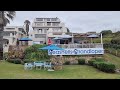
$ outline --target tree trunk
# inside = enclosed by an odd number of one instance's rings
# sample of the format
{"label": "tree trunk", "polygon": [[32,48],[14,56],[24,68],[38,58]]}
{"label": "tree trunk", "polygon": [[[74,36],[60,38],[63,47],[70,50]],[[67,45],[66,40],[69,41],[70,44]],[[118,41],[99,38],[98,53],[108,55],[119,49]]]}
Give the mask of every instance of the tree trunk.
{"label": "tree trunk", "polygon": [[0,34],[0,60],[3,60],[3,29],[1,27]]}
{"label": "tree trunk", "polygon": [[1,11],[0,14],[1,23],[0,24],[0,60],[3,60],[3,36],[4,24],[4,11]]}

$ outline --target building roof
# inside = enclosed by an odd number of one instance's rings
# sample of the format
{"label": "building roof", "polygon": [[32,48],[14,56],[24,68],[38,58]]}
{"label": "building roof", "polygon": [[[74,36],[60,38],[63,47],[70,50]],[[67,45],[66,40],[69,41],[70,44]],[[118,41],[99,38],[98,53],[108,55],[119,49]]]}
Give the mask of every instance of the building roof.
{"label": "building roof", "polygon": [[94,34],[87,36],[88,37],[93,38],[100,37],[98,35]]}

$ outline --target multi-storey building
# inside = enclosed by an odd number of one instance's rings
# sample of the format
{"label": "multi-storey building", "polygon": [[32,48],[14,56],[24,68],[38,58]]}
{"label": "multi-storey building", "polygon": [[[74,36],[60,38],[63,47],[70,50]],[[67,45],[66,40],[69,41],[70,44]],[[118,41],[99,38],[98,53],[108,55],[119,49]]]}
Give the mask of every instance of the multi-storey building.
{"label": "multi-storey building", "polygon": [[[8,49],[10,45],[16,45],[17,39],[19,40],[20,38],[25,37],[25,33],[24,28],[23,26],[8,26],[4,28],[4,34],[3,38],[6,39],[8,39],[9,42],[4,44],[3,47],[3,52],[8,52]],[[22,42],[19,42],[20,46],[22,43],[22,45],[26,43]]]}
{"label": "multi-storey building", "polygon": [[32,23],[33,32],[30,34],[29,35],[31,39],[32,37],[33,43],[43,44],[46,43],[47,44],[48,37],[49,38],[54,38],[60,35],[62,35],[66,33],[67,33],[67,28],[66,28],[64,23],[61,22],[59,18],[55,17],[57,18],[35,18],[33,24]]}

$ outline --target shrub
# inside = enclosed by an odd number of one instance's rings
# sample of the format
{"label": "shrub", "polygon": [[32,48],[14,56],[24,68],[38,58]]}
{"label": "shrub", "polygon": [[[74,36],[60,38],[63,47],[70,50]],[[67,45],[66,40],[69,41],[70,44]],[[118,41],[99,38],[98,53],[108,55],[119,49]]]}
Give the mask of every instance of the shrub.
{"label": "shrub", "polygon": [[70,65],[70,61],[67,61],[63,64],[66,65]]}
{"label": "shrub", "polygon": [[78,64],[83,65],[85,64],[85,59],[79,59],[78,62]]}
{"label": "shrub", "polygon": [[95,61],[94,63],[93,61],[93,66],[96,68],[98,68],[98,65],[102,62],[99,62]]}
{"label": "shrub", "polygon": [[98,69],[105,72],[114,73],[115,71],[115,65],[110,63],[100,63]]}
{"label": "shrub", "polygon": [[7,62],[14,63],[14,60],[12,59],[6,61],[9,61]]}
{"label": "shrub", "polygon": [[28,59],[36,61],[40,59],[40,60],[45,59],[49,59],[51,57],[48,55],[48,51],[46,50],[42,50],[38,49],[41,48],[47,45],[42,45],[36,44],[34,45],[33,45],[25,49],[25,59]]}
{"label": "shrub", "polygon": [[13,61],[15,62],[13,63],[17,64],[21,64],[21,60],[17,59]]}
{"label": "shrub", "polygon": [[94,60],[89,60],[88,63],[88,65],[93,66],[93,63],[96,61]]}
{"label": "shrub", "polygon": [[114,64],[109,63],[105,62],[99,62],[95,61],[97,62],[93,62],[93,66],[98,69],[102,71],[110,73],[114,73],[115,72],[115,68],[116,68]]}
{"label": "shrub", "polygon": [[8,62],[16,64],[21,64],[21,60],[19,59],[11,59],[6,61],[8,61]]}
{"label": "shrub", "polygon": [[22,62],[26,63],[33,62],[32,60],[26,59]]}

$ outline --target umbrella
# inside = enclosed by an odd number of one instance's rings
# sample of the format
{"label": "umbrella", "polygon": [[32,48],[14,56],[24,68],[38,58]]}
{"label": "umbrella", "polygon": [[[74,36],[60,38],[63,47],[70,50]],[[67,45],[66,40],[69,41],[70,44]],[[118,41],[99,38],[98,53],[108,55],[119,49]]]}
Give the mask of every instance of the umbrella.
{"label": "umbrella", "polygon": [[25,38],[20,38],[19,41],[31,41],[33,40],[27,37],[23,37]]}
{"label": "umbrella", "polygon": [[[65,50],[61,48],[60,48],[57,46],[52,44],[52,45],[47,46],[42,48],[38,48],[44,50],[48,50],[49,51],[50,50],[49,54],[50,53],[51,56],[52,54],[53,53],[50,51],[54,50]],[[55,59],[58,60],[60,59]]]}
{"label": "umbrella", "polygon": [[88,36],[88,37],[92,38],[96,38],[100,36],[93,34]]}
{"label": "umbrella", "polygon": [[52,39],[57,40],[63,39],[64,38],[57,37]]}
{"label": "umbrella", "polygon": [[58,37],[67,38],[72,38],[74,36],[66,35],[61,35]]}
{"label": "umbrella", "polygon": [[47,50],[64,50],[64,49],[59,47],[55,45],[51,45],[41,48],[38,49]]}

